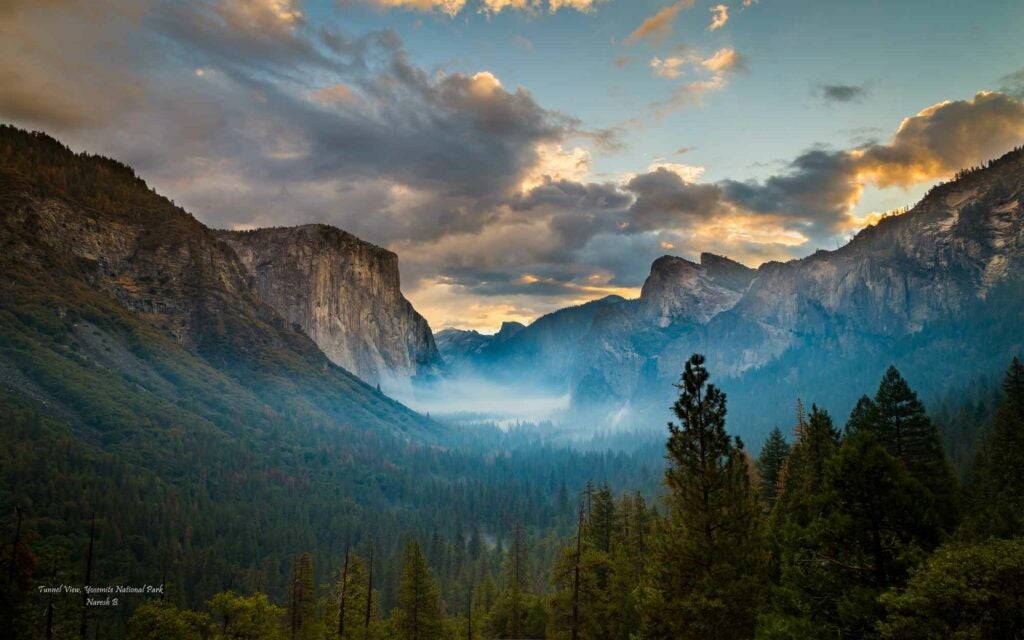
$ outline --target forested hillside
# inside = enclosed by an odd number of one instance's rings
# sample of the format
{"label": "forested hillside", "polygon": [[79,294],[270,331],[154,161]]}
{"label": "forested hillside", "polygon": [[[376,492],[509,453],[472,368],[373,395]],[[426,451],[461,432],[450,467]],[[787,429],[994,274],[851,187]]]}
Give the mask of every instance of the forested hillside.
{"label": "forested hillside", "polygon": [[[62,503],[89,529],[85,537],[64,532],[24,497],[6,519],[4,612],[24,637],[37,635],[52,623],[55,637],[74,637],[81,624],[100,633],[133,638],[335,638],[431,640],[481,638],[1017,638],[1024,630],[1020,613],[1024,597],[1024,477],[1018,455],[1024,448],[1024,366],[1015,358],[1006,373],[992,418],[969,429],[976,452],[961,483],[943,450],[941,433],[906,380],[890,367],[872,397],[864,395],[842,427],[825,408],[797,403],[792,433],[773,432],[755,459],[727,429],[727,397],[711,383],[701,355],[687,362],[668,432],[662,495],[610,488],[628,486],[637,458],[576,454],[529,445],[515,434],[491,440],[501,455],[382,449],[404,468],[405,485],[391,487],[409,501],[411,519],[353,524],[343,513],[354,513],[367,485],[348,486],[317,507],[327,520],[303,519],[290,529],[264,508],[254,507],[240,530],[225,530],[232,508],[211,501],[196,503],[188,516],[168,522],[155,550],[140,536],[123,536],[127,509],[141,522],[162,522],[161,480],[61,436],[58,426],[29,410],[17,413],[2,450],[21,453],[16,473],[39,472],[48,463],[69,474],[59,487],[70,495],[100,487],[123,497],[97,503],[95,524],[74,501]],[[159,566],[166,591],[115,609],[91,606],[84,621],[81,601],[34,592],[34,585],[82,582],[83,562],[96,584],[150,578]],[[48,431],[60,444],[57,455],[31,457],[35,442]],[[52,505],[62,496],[27,485],[16,492]],[[319,491],[307,483],[290,493],[294,505],[311,502]],[[218,545],[193,535],[207,526],[222,540],[245,536],[239,544]],[[306,459],[305,478],[319,477],[329,465]],[[442,468],[453,478],[463,474],[459,491],[430,470]],[[198,566],[207,580],[189,584],[189,568]],[[611,484],[583,481],[589,471]],[[284,519],[309,516],[290,508]],[[275,527],[282,538],[266,536]]]}
{"label": "forested hillside", "polygon": [[[313,552],[316,581],[328,579],[347,547],[376,550],[382,607],[393,604],[400,546],[407,534],[435,540],[430,557],[436,561],[460,537],[476,540],[480,563],[496,562],[514,520],[544,535],[568,528],[572,516],[560,517],[571,490],[593,477],[650,493],[656,484],[657,454],[577,454],[552,448],[530,435],[505,435],[493,428],[470,434],[414,413],[330,362],[305,335],[259,301],[233,254],[203,225],[146,186],[128,167],[107,159],[72,152],[48,136],[0,128],[0,264],[4,265],[0,298],[0,475],[0,516],[7,545],[16,537],[34,559],[28,574],[35,583],[82,584],[92,531],[91,580],[126,584],[167,582],[167,600],[196,607],[223,589],[262,590],[276,598],[284,597],[293,553]],[[92,629],[119,637],[133,606],[96,610]],[[53,623],[63,631],[78,630],[81,600],[57,601]],[[33,600],[24,622],[37,629],[42,612]]]}

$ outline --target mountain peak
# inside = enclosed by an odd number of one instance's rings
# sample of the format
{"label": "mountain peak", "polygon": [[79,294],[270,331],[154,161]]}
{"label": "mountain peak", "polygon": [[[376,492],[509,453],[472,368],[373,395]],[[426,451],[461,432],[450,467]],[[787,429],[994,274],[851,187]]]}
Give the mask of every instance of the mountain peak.
{"label": "mountain peak", "polygon": [[716,281],[716,275],[730,282],[743,280],[747,275],[741,272],[747,268],[728,259],[706,254],[714,267],[710,270],[704,266],[677,256],[662,256],[653,262],[650,274],[642,287],[641,298],[649,315],[655,316],[657,324],[662,327],[681,321],[704,323],[722,311],[732,307],[740,297],[740,291],[746,287],[728,286]]}
{"label": "mountain peak", "polygon": [[757,271],[727,257],[705,252],[700,255],[701,266],[705,269],[709,278],[717,284],[741,293],[747,289],[756,276]]}
{"label": "mountain peak", "polygon": [[499,330],[495,336],[497,340],[502,341],[512,338],[526,328],[526,325],[519,322],[511,321],[504,321]]}

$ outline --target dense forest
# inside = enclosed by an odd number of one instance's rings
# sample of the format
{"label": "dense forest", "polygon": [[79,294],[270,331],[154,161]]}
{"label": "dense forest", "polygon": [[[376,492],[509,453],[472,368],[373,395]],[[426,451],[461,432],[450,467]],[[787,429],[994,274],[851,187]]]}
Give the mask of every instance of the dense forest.
{"label": "dense forest", "polygon": [[[1024,632],[1024,365],[1014,358],[998,391],[976,382],[959,402],[945,398],[934,419],[897,369],[889,368],[873,397],[864,395],[841,427],[824,408],[798,403],[791,437],[777,429],[766,439],[756,460],[726,428],[726,395],[711,383],[701,355],[687,362],[664,447],[664,471],[657,492],[651,452],[611,455],[552,449],[529,432],[486,432],[463,452],[382,446],[403,468],[404,486],[390,488],[429,508],[373,522],[373,529],[339,519],[299,523],[308,536],[306,549],[294,537],[261,547],[262,531],[295,513],[263,514],[246,526],[218,521],[217,510],[186,513],[176,522],[161,522],[158,481],[61,438],[49,452],[31,446],[56,424],[24,407],[3,432],[5,484],[20,478],[48,478],[49,486],[17,486],[21,501],[5,502],[2,605],[5,626],[17,637],[400,639],[511,638],[595,639],[674,638],[1021,638]],[[149,594],[121,595],[119,606],[84,606],[88,595],[49,594],[41,585],[120,584],[138,576],[128,567],[145,567],[141,581],[164,588]],[[160,533],[158,544],[116,531],[128,517],[146,520]],[[465,483],[457,491],[430,474],[437,468],[464,468]],[[332,498],[338,512],[346,511],[345,493],[368,490],[348,484]],[[76,497],[97,492],[120,496],[92,502],[86,512]],[[295,477],[289,493],[297,501],[314,489]],[[40,517],[39,503],[61,505],[62,513]],[[298,469],[328,463],[313,456],[297,462]],[[76,530],[62,530],[57,517],[82,523]],[[227,531],[249,531],[249,540],[225,537]],[[32,472],[56,464],[62,475]],[[222,543],[195,549],[192,539]],[[268,552],[295,548],[286,559]],[[90,597],[102,602],[117,595],[99,593]],[[471,468],[486,458],[485,471]]]}

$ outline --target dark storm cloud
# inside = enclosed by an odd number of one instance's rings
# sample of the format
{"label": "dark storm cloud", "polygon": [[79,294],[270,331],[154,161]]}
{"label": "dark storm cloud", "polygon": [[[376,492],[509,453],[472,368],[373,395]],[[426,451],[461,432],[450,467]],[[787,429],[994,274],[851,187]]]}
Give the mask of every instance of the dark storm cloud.
{"label": "dark storm cloud", "polygon": [[629,210],[627,232],[634,232],[683,227],[698,219],[712,216],[721,211],[722,204],[722,190],[718,185],[686,182],[676,173],[660,167],[652,172],[636,176],[624,186],[635,197],[634,202]]}
{"label": "dark storm cloud", "polygon": [[821,238],[840,232],[848,211],[859,195],[861,188],[857,181],[856,166],[848,153],[823,150],[811,150],[800,155],[789,164],[785,172],[768,178],[762,182],[723,181],[722,186],[725,197],[739,207],[756,213],[781,215],[797,223],[802,228],[811,231],[814,237]]}

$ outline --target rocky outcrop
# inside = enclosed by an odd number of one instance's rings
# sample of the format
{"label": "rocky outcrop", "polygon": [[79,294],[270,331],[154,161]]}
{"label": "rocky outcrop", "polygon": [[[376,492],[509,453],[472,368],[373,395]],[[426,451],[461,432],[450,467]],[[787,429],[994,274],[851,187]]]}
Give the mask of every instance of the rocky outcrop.
{"label": "rocky outcrop", "polygon": [[300,227],[218,232],[218,237],[236,253],[253,281],[260,298],[288,321],[300,327],[334,363],[351,371],[370,384],[406,382],[411,378],[434,374],[441,360],[429,325],[401,293],[398,260],[395,254],[338,229],[324,225],[306,225]]}
{"label": "rocky outcrop", "polygon": [[663,256],[653,263],[650,274],[643,286],[640,299],[645,317],[659,327],[667,327],[678,322],[692,322],[703,324],[720,313],[733,307],[739,300],[752,279],[754,271],[728,259],[704,253],[701,265],[676,256]]}
{"label": "rocky outcrop", "polygon": [[497,345],[510,340],[527,328],[523,323],[506,321],[502,323],[498,332],[494,334],[483,334],[475,330],[464,330],[449,328],[438,332],[435,336],[437,347],[442,359],[453,371],[461,369],[477,360],[484,358],[487,351]]}

